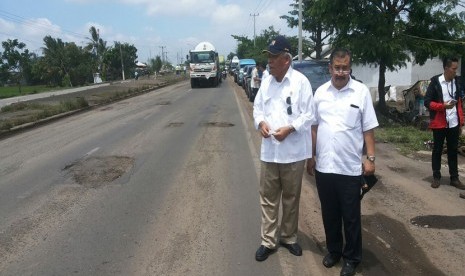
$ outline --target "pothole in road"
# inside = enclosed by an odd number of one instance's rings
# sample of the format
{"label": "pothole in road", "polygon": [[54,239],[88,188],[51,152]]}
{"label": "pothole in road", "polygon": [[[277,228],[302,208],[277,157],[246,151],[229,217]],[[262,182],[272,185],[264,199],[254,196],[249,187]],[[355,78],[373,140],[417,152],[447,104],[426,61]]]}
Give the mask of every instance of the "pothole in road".
{"label": "pothole in road", "polygon": [[465,229],[465,216],[455,216],[433,215],[427,215],[425,216],[418,216],[411,219],[410,222],[414,225],[419,227],[439,229],[443,229],[452,230],[461,229],[461,230]]}
{"label": "pothole in road", "polygon": [[172,103],[169,101],[159,101],[161,102],[157,102],[156,105],[169,105]]}
{"label": "pothole in road", "polygon": [[235,125],[233,123],[225,122],[205,122],[201,123],[202,126],[213,127],[231,127]]}
{"label": "pothole in road", "polygon": [[185,123],[181,122],[172,122],[168,124],[167,127],[179,127],[183,125]]}
{"label": "pothole in road", "polygon": [[79,184],[88,188],[98,188],[110,183],[119,178],[129,171],[134,166],[134,158],[122,156],[106,156],[104,157],[91,157],[86,159],[80,160],[65,167],[64,170],[72,174],[73,179]]}
{"label": "pothole in road", "polygon": [[399,173],[405,173],[406,171],[406,169],[404,168],[399,167],[391,166],[388,165],[387,167],[392,171]]}

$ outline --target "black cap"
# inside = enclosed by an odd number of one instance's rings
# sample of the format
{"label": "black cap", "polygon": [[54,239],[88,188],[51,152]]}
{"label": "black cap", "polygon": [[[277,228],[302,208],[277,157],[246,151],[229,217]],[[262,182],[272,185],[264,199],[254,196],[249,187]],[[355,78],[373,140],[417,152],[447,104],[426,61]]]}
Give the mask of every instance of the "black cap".
{"label": "black cap", "polygon": [[283,36],[279,35],[280,36],[277,36],[272,40],[267,49],[262,51],[264,53],[268,52],[269,53],[273,55],[277,55],[283,52],[290,52],[291,47],[287,39]]}

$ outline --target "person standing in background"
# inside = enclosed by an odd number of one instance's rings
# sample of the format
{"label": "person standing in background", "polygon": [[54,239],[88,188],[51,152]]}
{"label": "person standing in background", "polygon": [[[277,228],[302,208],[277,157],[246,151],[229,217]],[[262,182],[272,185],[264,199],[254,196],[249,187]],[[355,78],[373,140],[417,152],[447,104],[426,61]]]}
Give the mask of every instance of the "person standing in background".
{"label": "person standing in background", "polygon": [[252,71],[251,76],[250,83],[251,81],[251,89],[249,97],[249,100],[252,102],[254,99],[257,93],[260,86],[259,71],[259,62]]}
{"label": "person standing in background", "polygon": [[441,171],[441,159],[443,148],[444,140],[447,140],[447,156],[450,179],[450,185],[460,189],[465,190],[465,185],[460,181],[458,171],[458,146],[464,120],[462,106],[462,100],[461,96],[462,90],[461,83],[456,76],[458,65],[458,59],[453,57],[443,59],[443,74],[432,77],[424,98],[424,106],[429,110],[430,116],[430,122],[429,127],[433,133],[432,169],[433,173],[433,179],[431,187],[436,188],[440,187]]}

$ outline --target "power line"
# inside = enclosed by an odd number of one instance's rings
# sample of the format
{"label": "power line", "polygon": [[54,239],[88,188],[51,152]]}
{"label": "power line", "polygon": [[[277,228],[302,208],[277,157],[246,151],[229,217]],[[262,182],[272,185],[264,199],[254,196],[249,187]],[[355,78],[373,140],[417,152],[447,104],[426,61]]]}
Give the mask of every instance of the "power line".
{"label": "power line", "polygon": [[[59,34],[62,32],[58,32],[54,29],[49,27],[51,26],[37,21],[32,21],[23,17],[13,14],[3,10],[0,10],[0,17],[2,17],[10,21],[21,24],[22,25],[30,27],[34,29],[43,30]],[[71,31],[64,29],[59,29],[63,32],[66,33],[82,38],[87,38],[87,36],[82,34]]]}
{"label": "power line", "polygon": [[445,43],[460,45],[465,45],[465,41],[457,41],[445,40],[433,39],[420,37],[412,35],[404,34],[402,35],[409,37],[426,41],[434,42]]}
{"label": "power line", "polygon": [[254,11],[254,13],[258,11],[261,4],[263,0],[260,0],[260,1],[257,5]]}

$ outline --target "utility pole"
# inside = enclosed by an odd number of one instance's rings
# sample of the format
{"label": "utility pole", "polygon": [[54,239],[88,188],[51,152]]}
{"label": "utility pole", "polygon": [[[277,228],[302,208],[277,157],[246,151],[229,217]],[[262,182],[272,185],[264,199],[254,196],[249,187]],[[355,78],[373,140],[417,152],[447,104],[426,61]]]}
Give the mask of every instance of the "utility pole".
{"label": "utility pole", "polygon": [[100,62],[99,53],[99,41],[100,43],[99,29],[97,29],[97,40],[96,51],[97,55],[98,69],[99,74],[100,72],[101,66]]}
{"label": "utility pole", "polygon": [[122,50],[121,43],[119,43],[120,49],[121,62],[122,68],[122,75],[123,81],[125,80],[125,76],[124,67],[123,59]]}
{"label": "utility pole", "polygon": [[302,0],[299,0],[299,23],[298,21],[299,29],[298,46],[298,61],[301,62],[302,60]]}
{"label": "utility pole", "polygon": [[259,13],[255,14],[251,14],[249,15],[254,17],[254,47],[255,45],[256,33],[255,22],[256,16],[259,16]]}
{"label": "utility pole", "polygon": [[163,64],[164,62],[164,48],[166,48],[166,46],[160,46],[158,47],[162,49],[162,52],[161,57]]}

